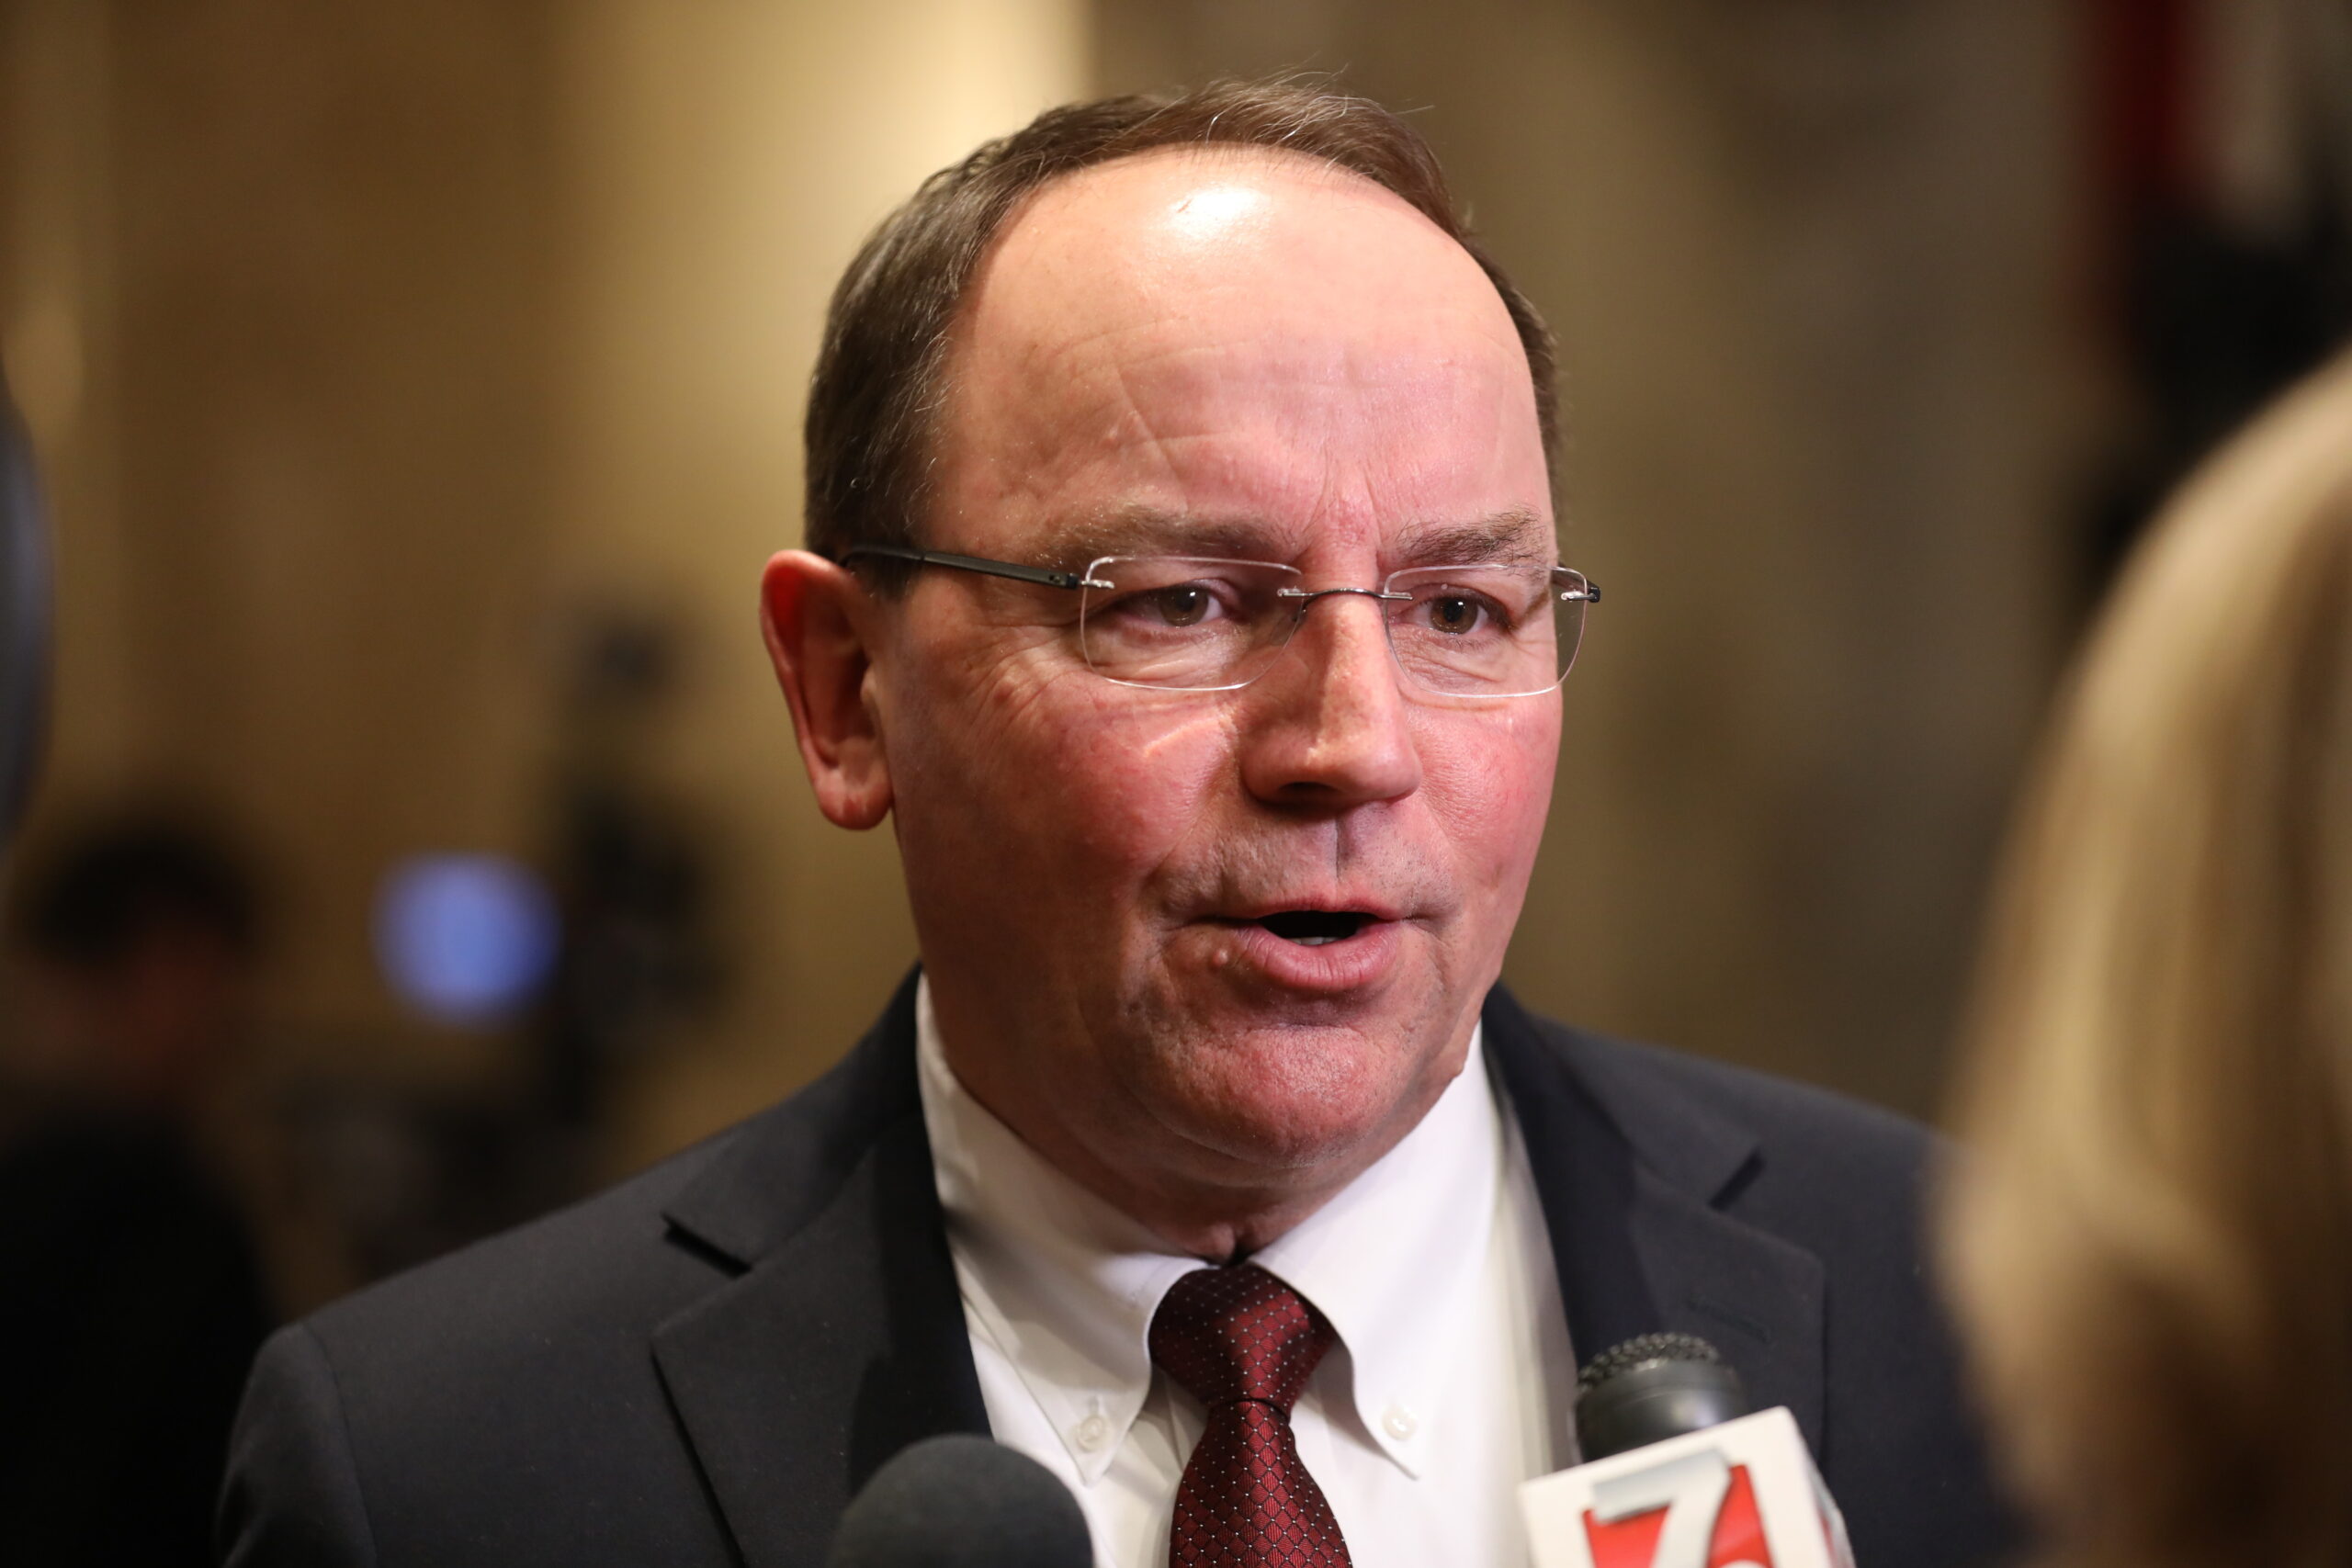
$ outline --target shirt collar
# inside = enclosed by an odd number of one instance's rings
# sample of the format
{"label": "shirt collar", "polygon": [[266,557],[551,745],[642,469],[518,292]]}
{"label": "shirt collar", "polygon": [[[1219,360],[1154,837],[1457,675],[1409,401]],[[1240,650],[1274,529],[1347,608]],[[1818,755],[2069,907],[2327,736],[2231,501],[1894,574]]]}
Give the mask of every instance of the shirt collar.
{"label": "shirt collar", "polygon": [[[963,1089],[945,1060],[925,976],[917,993],[919,1087],[949,1240],[969,1310],[1003,1352],[1067,1447],[1076,1470],[1091,1486],[1109,1466],[1151,1390],[1148,1325],[1168,1289],[1203,1261],[1170,1250],[1144,1226],[1055,1169]],[[1482,1035],[1474,1030],[1464,1067],[1417,1127],[1325,1206],[1252,1258],[1316,1303],[1337,1330],[1359,1435],[1414,1475],[1485,1277],[1504,1162],[1505,1125],[1483,1066]]]}

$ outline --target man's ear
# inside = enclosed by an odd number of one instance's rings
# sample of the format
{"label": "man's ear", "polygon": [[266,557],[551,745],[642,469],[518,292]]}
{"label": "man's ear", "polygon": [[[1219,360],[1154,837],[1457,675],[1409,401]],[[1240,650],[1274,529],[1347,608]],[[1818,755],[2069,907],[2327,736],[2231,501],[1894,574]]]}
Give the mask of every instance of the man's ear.
{"label": "man's ear", "polygon": [[763,573],[761,617],[765,642],[790,712],[802,757],[820,808],[831,822],[861,830],[877,826],[888,813],[892,799],[887,760],[875,715],[865,702],[865,680],[873,663],[868,640],[876,608],[861,584],[839,564],[806,551],[790,549],[773,556]]}

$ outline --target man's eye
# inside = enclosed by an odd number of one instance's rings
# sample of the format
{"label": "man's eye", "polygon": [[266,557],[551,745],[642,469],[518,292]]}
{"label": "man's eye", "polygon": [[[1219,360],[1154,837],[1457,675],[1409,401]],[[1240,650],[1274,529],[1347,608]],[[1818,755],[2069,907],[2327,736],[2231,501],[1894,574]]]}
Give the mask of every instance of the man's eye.
{"label": "man's eye", "polygon": [[1182,627],[1195,626],[1206,617],[1214,606],[1215,597],[1204,585],[1188,582],[1159,590],[1142,597],[1144,608],[1154,620],[1170,626]]}
{"label": "man's eye", "polygon": [[1433,598],[1427,602],[1426,612],[1430,626],[1436,631],[1457,635],[1466,634],[1478,629],[1481,617],[1481,605],[1476,600],[1459,594]]}

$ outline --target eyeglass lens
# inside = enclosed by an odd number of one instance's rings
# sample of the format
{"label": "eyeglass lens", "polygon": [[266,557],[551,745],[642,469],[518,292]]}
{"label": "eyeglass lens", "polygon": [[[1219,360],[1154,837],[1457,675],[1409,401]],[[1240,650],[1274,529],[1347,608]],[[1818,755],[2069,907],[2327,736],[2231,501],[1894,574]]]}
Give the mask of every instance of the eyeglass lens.
{"label": "eyeglass lens", "polygon": [[[1098,673],[1122,683],[1181,690],[1225,690],[1246,684],[1272,667],[1315,599],[1299,597],[1303,579],[1295,568],[1267,563],[1190,558],[1107,558],[1090,564],[1080,614],[1084,658]],[[1584,580],[1572,570],[1540,566],[1479,565],[1418,569],[1392,574],[1376,601],[1398,666],[1410,683],[1441,694],[1478,698],[1534,694],[1559,683],[1575,655],[1582,626]]]}

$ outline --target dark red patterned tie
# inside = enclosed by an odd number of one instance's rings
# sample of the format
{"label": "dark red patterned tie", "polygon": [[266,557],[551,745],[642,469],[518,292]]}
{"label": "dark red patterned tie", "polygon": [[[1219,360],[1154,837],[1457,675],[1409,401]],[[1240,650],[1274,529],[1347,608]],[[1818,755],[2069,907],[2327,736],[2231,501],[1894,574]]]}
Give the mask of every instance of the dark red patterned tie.
{"label": "dark red patterned tie", "polygon": [[1175,1502],[1170,1552],[1170,1568],[1349,1568],[1351,1558],[1327,1499],[1298,1457],[1290,1422],[1291,1407],[1337,1336],[1321,1313],[1261,1268],[1246,1265],[1196,1270],[1177,1281],[1156,1313],[1148,1338],[1153,1360],[1206,1407],[1208,1425],[1182,1477]]}

